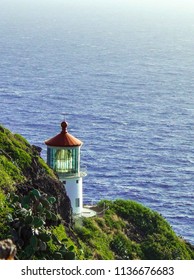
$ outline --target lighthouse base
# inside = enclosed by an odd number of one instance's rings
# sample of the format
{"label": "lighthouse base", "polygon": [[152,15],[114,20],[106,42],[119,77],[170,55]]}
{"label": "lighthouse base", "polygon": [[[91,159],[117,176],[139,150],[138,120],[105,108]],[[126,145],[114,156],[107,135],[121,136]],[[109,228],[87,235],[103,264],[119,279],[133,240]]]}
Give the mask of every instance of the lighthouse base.
{"label": "lighthouse base", "polygon": [[77,214],[75,214],[73,215],[76,220],[77,217],[81,218],[79,217],[83,217],[87,218],[96,216],[97,214],[95,211],[89,208],[84,208],[86,207],[82,208],[82,209],[81,213]]}

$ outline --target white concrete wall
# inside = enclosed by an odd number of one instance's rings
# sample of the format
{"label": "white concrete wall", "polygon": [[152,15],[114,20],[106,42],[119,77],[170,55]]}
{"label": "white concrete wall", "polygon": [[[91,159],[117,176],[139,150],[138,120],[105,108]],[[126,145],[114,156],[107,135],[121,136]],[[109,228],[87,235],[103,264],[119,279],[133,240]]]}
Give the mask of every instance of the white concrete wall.
{"label": "white concrete wall", "polygon": [[[82,177],[78,177],[80,178],[73,178],[63,179],[67,182],[65,183],[63,183],[66,190],[67,194],[71,201],[71,205],[73,210],[73,214],[81,214],[83,206],[83,202]],[[76,203],[76,199],[79,199],[79,207],[77,207]],[[78,184],[77,182],[78,180]]]}

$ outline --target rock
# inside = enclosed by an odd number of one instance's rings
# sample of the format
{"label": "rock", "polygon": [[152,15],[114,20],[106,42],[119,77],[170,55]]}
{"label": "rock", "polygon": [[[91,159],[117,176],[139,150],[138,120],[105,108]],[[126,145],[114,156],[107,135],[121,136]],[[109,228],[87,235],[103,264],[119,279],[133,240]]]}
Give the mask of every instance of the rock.
{"label": "rock", "polygon": [[16,247],[13,243],[11,239],[8,239],[0,241],[0,259],[7,260],[14,260],[14,258],[16,254]]}

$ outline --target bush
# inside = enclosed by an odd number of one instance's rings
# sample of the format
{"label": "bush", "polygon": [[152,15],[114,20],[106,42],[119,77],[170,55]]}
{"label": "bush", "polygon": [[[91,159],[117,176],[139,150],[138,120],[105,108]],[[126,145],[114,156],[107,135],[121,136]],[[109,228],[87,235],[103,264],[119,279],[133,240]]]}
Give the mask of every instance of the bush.
{"label": "bush", "polygon": [[126,200],[116,200],[112,207],[113,207],[114,211],[121,217],[134,225],[138,230],[144,234],[144,236],[154,233],[160,232],[162,231],[171,230],[170,226],[161,215],[154,211],[134,201]]}
{"label": "bush", "polygon": [[81,226],[77,227],[79,226],[75,227],[75,231],[81,240],[85,242],[88,242],[91,237],[92,239],[92,232],[90,231],[91,230]]}
{"label": "bush", "polygon": [[7,157],[10,160],[19,168],[23,169],[27,166],[30,166],[31,163],[30,148],[29,144],[24,139],[22,136],[15,135],[10,132],[10,131],[6,129],[1,127],[0,132],[0,148]]}
{"label": "bush", "polygon": [[152,234],[154,235],[148,237],[146,241],[142,243],[141,247],[144,253],[144,258],[150,260],[188,260],[192,259],[192,255],[186,247],[184,242],[180,242],[182,241],[172,233],[166,235],[165,231],[163,234]]}
{"label": "bush", "polygon": [[113,240],[110,242],[110,246],[111,250],[113,250],[115,254],[118,259],[127,260],[132,259],[139,259],[141,258],[143,254],[142,253],[139,245],[134,243],[129,239],[122,233],[118,233],[118,234],[114,236]]}
{"label": "bush", "polygon": [[[18,183],[24,180],[24,178],[21,173],[20,169],[11,161],[6,157],[4,155],[0,155],[0,170],[1,174],[0,179],[0,185],[3,186],[3,184],[6,184],[7,186],[12,185],[17,182]],[[4,176],[2,176],[2,173],[4,173]]]}
{"label": "bush", "polygon": [[[37,189],[33,189],[26,196],[20,197],[16,195],[11,195],[10,200],[13,209],[11,225],[12,230],[12,234],[15,240],[18,250],[18,258],[21,259],[75,259],[75,254],[72,246],[67,247],[65,243],[60,241],[52,232],[47,223],[53,223],[57,222],[58,218],[53,211],[52,207],[56,200],[54,197],[47,197],[41,194]],[[54,246],[56,250],[52,250],[52,246]]]}
{"label": "bush", "polygon": [[0,230],[0,239],[2,239],[7,238],[9,231],[9,225],[8,223],[9,219],[10,214],[11,216],[12,211],[7,202],[5,194],[1,191],[0,192]]}

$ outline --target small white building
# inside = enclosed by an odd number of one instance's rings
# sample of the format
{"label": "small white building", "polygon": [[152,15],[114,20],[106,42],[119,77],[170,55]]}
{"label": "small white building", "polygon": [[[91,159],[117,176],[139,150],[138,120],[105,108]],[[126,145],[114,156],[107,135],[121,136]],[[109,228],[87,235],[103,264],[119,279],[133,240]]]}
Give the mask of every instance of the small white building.
{"label": "small white building", "polygon": [[47,163],[58,175],[60,180],[63,184],[66,190],[67,194],[70,199],[74,215],[83,216],[94,216],[95,212],[91,210],[83,208],[83,182],[82,178],[87,175],[85,170],[80,170],[80,149],[83,143],[78,139],[73,136],[67,132],[68,123],[64,121],[61,123],[62,131],[58,134],[52,138],[45,141],[45,143],[47,146]]}

